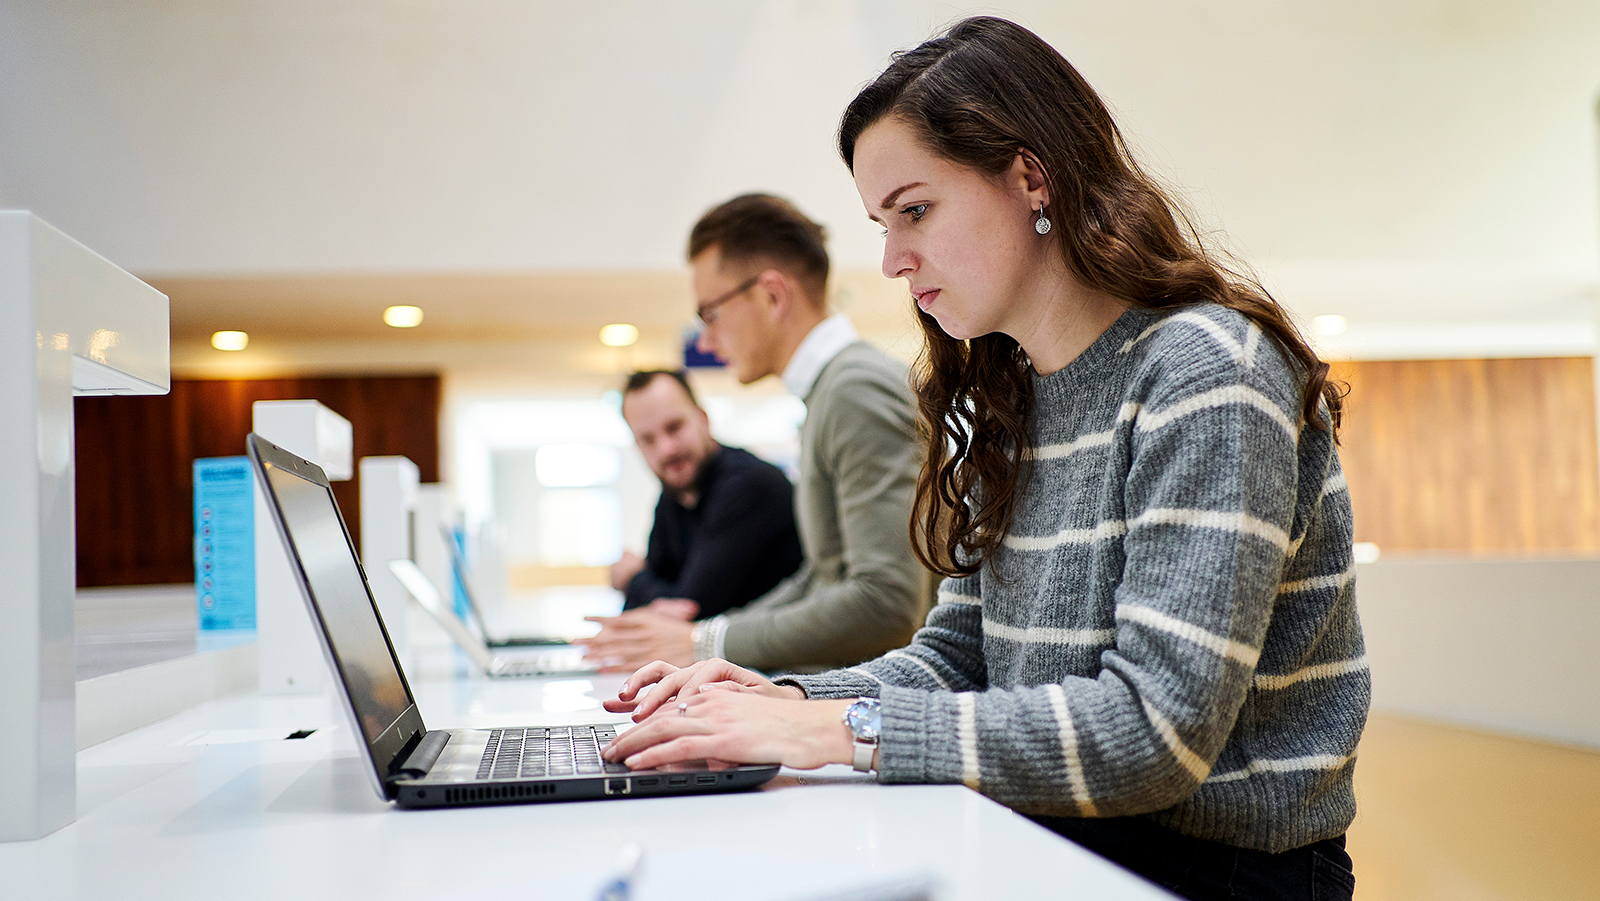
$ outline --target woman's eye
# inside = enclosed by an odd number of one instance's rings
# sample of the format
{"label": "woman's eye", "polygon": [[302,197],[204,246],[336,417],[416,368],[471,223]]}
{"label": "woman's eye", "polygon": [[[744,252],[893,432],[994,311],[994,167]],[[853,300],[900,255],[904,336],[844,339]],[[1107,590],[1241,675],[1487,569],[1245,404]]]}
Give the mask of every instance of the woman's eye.
{"label": "woman's eye", "polygon": [[[900,211],[900,215],[909,217],[912,222],[919,222],[925,214],[929,205],[924,203],[909,206]],[[881,230],[880,234],[886,237],[890,230],[886,227]]]}

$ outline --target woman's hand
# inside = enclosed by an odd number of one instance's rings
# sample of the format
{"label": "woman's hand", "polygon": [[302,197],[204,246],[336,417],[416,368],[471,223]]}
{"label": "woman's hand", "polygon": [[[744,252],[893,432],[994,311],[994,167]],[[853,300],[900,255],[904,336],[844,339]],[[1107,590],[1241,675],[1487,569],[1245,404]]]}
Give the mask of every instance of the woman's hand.
{"label": "woman's hand", "polygon": [[[633,713],[634,722],[642,722],[664,705],[682,695],[685,699],[713,690],[752,693],[774,699],[801,700],[806,695],[798,688],[777,685],[759,674],[718,658],[680,668],[670,663],[658,660],[639,669],[623,684],[616,699],[603,701],[604,708],[611,713]],[[655,687],[641,698],[644,688]]]}
{"label": "woman's hand", "polygon": [[[680,693],[675,704],[657,704],[639,725],[620,734],[602,753],[608,761],[622,761],[631,769],[648,769],[681,762],[708,759],[737,763],[776,763],[804,769],[852,761],[854,740],[841,718],[853,699],[806,701],[771,696],[741,682],[731,691],[712,687],[730,683],[700,682],[701,690]],[[651,692],[648,701],[667,692],[664,683]]]}

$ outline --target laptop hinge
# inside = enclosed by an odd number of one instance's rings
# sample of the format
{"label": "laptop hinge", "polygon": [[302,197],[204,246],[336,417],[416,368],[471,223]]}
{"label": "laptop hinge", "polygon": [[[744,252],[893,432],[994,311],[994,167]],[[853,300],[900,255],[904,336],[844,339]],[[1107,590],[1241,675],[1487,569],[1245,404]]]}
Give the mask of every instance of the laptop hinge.
{"label": "laptop hinge", "polygon": [[440,756],[450,738],[450,733],[446,730],[434,730],[426,733],[407,758],[393,773],[393,777],[424,778]]}

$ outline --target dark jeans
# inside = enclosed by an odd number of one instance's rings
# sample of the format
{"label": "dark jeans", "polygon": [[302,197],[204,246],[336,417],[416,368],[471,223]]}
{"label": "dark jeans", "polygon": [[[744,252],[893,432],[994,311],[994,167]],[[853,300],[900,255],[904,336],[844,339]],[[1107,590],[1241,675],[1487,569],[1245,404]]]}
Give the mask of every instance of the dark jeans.
{"label": "dark jeans", "polygon": [[1355,880],[1343,835],[1276,854],[1183,836],[1140,817],[1096,819],[1032,817],[1043,826],[1187,899],[1208,901],[1351,901]]}

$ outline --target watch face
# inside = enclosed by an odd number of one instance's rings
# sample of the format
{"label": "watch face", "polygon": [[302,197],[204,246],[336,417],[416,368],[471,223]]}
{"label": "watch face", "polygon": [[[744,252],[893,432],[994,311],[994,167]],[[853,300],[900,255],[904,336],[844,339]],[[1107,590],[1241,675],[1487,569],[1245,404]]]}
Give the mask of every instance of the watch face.
{"label": "watch face", "polygon": [[845,721],[855,738],[866,741],[874,741],[878,738],[881,724],[881,704],[877,699],[863,698],[852,704],[846,711]]}

